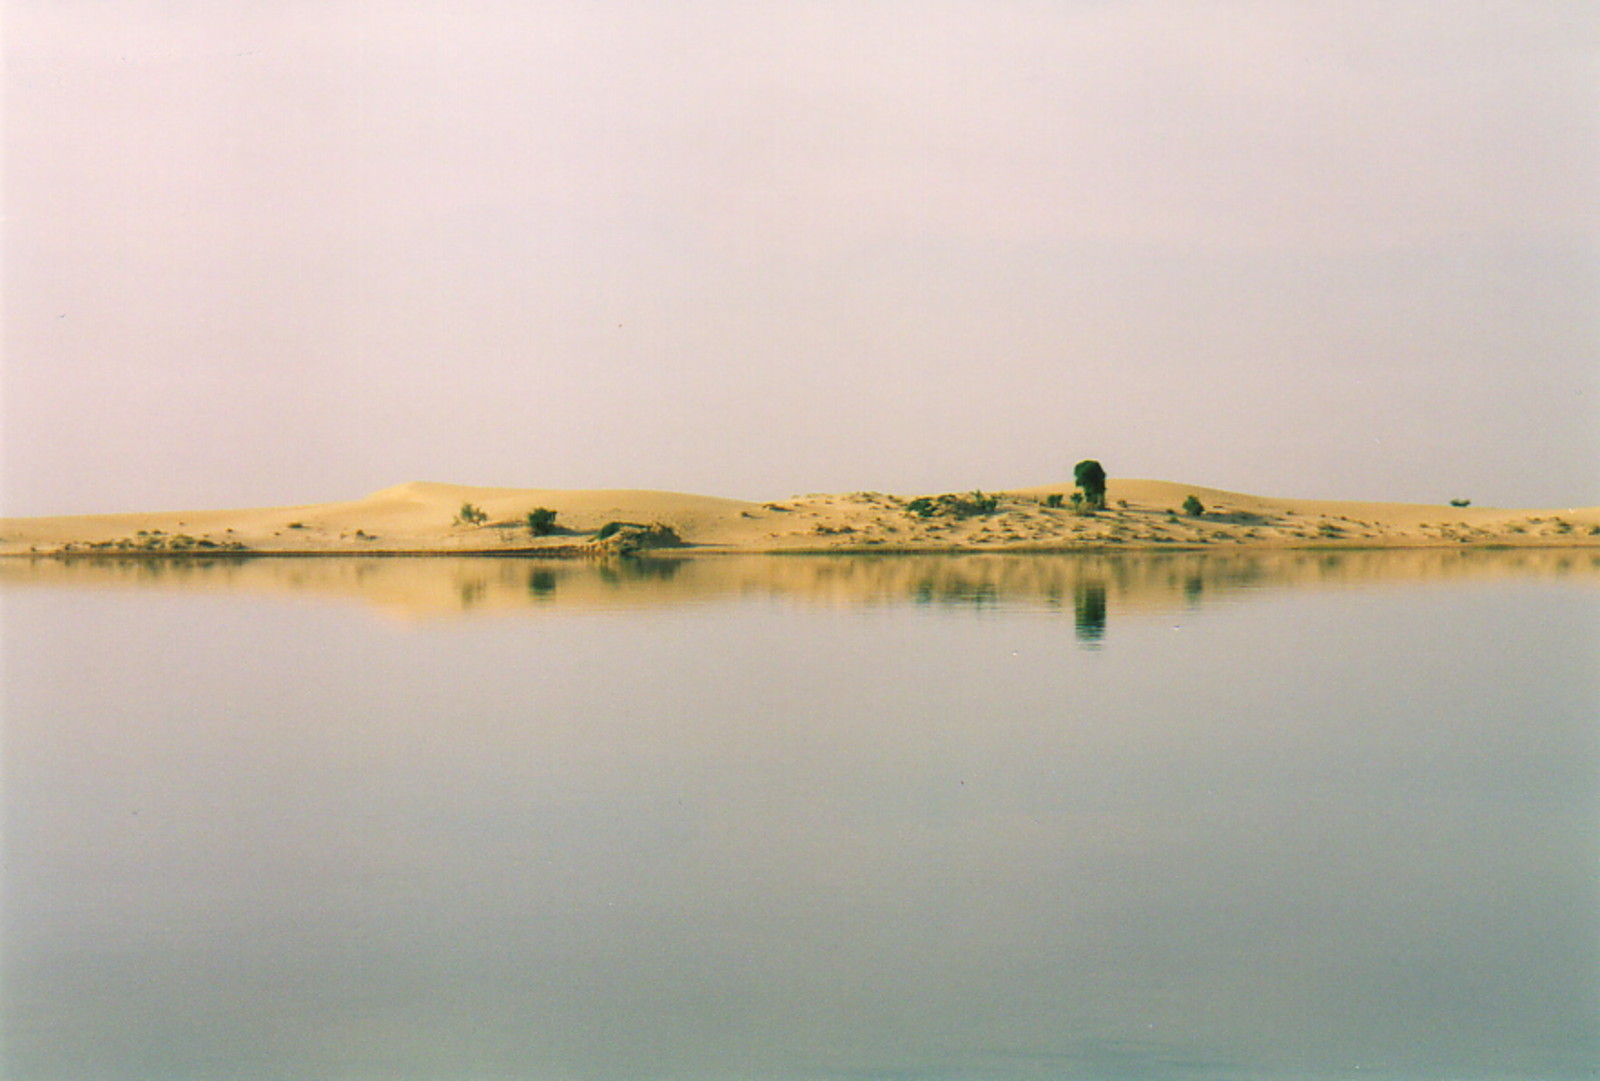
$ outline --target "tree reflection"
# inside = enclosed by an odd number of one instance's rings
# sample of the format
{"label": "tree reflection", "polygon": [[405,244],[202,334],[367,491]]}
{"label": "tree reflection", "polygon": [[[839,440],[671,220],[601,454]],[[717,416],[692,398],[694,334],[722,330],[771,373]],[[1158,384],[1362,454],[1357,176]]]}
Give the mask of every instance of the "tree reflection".
{"label": "tree reflection", "polygon": [[1107,592],[1105,582],[1097,580],[1087,580],[1079,583],[1075,593],[1075,626],[1078,639],[1091,647],[1097,645],[1104,638],[1107,615]]}

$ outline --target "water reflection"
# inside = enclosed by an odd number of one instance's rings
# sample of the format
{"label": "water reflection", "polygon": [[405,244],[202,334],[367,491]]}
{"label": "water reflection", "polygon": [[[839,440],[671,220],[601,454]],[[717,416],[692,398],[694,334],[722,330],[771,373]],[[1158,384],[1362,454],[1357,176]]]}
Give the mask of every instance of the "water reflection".
{"label": "water reflection", "polygon": [[1106,622],[1106,587],[1103,581],[1094,580],[1081,582],[1076,596],[1075,609],[1076,630],[1079,639],[1091,646],[1098,644],[1105,634]]}
{"label": "water reflection", "polygon": [[862,556],[814,555],[629,558],[599,561],[468,557],[131,558],[17,559],[0,561],[0,586],[150,587],[261,593],[292,592],[360,600],[396,617],[421,618],[559,607],[631,608],[768,597],[831,605],[902,603],[982,609],[1003,605],[1059,610],[1070,597],[1078,636],[1085,644],[1101,642],[1118,613],[1186,610],[1273,586],[1346,586],[1427,579],[1454,580],[1528,575],[1600,579],[1600,552],[1573,550],[1462,551],[1429,549],[1392,551],[1107,554]]}

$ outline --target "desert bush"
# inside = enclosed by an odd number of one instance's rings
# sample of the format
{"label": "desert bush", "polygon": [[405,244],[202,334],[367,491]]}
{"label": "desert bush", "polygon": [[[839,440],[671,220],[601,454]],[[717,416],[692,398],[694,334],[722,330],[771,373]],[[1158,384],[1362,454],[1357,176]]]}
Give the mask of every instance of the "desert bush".
{"label": "desert bush", "polygon": [[663,522],[657,522],[647,525],[639,523],[619,521],[610,521],[601,527],[595,534],[594,540],[605,540],[624,531],[635,531],[648,534],[659,542],[670,544],[681,543],[681,538],[673,527]]}
{"label": "desert bush", "polygon": [[1194,494],[1189,494],[1182,505],[1183,514],[1197,518],[1205,513],[1205,508],[1199,499]]}
{"label": "desert bush", "polygon": [[966,496],[956,496],[948,499],[947,504],[949,511],[953,516],[961,518],[993,514],[998,508],[999,499],[976,490]]}
{"label": "desert bush", "polygon": [[619,521],[610,521],[603,525],[595,534],[595,540],[605,540],[616,534],[625,528],[643,529],[648,528],[642,524]]}
{"label": "desert bush", "polygon": [[544,507],[538,507],[528,512],[526,516],[526,526],[531,536],[546,536],[554,532],[556,523],[557,511]]}
{"label": "desert bush", "polygon": [[1449,502],[1452,507],[1462,508],[1470,506],[1472,500],[1464,498],[1452,498]]}
{"label": "desert bush", "polygon": [[671,547],[680,546],[684,542],[674,528],[664,523],[657,522],[647,526],[636,523],[613,521],[607,523],[597,532],[593,542],[600,550],[624,554],[643,548]]}
{"label": "desert bush", "polygon": [[1046,507],[1057,508],[1061,507],[1063,503],[1063,493],[1052,493],[1047,495],[1044,504]]}
{"label": "desert bush", "polygon": [[944,494],[936,496],[923,496],[912,499],[904,506],[907,512],[922,518],[941,516],[964,518],[992,514],[998,509],[999,498],[976,490],[968,494]]}
{"label": "desert bush", "polygon": [[473,526],[480,525],[487,521],[489,515],[471,502],[464,502],[452,524]]}

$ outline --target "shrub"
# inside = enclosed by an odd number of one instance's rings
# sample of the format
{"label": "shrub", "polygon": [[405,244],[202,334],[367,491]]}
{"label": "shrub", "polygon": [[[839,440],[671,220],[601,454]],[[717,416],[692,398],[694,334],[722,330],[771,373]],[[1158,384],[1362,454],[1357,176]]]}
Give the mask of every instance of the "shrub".
{"label": "shrub", "polygon": [[1182,507],[1184,515],[1195,517],[1201,516],[1205,513],[1205,508],[1199,499],[1194,494],[1189,494],[1185,500]]}
{"label": "shrub", "polygon": [[923,496],[912,499],[906,505],[907,512],[922,518],[945,516],[961,518],[992,514],[998,509],[999,498],[976,490],[967,495],[945,494],[934,496]]}
{"label": "shrub", "polygon": [[1045,503],[1046,507],[1058,508],[1062,506],[1063,502],[1063,493],[1052,493],[1046,496]]}
{"label": "shrub", "polygon": [[636,523],[614,521],[606,523],[597,533],[593,543],[599,550],[625,555],[642,548],[673,547],[683,544],[682,539],[670,525],[659,522],[647,526]]}
{"label": "shrub", "polygon": [[531,536],[546,536],[554,532],[557,515],[556,511],[549,508],[539,507],[528,512],[526,516],[526,526]]}
{"label": "shrub", "polygon": [[1464,498],[1454,498],[1449,501],[1452,507],[1463,508],[1471,505],[1471,500]]}
{"label": "shrub", "polygon": [[969,497],[956,499],[952,504],[958,516],[963,517],[975,515],[986,515],[994,513],[998,509],[999,503],[998,497],[991,495],[986,495],[980,491],[974,490]]}
{"label": "shrub", "polygon": [[471,502],[463,502],[453,524],[474,526],[483,524],[488,518],[488,514]]}

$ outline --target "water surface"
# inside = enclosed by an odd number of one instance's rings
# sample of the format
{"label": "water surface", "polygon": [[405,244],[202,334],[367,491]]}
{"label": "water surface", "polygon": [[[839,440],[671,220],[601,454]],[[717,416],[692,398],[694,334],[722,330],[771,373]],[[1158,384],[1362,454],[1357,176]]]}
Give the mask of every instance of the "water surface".
{"label": "water surface", "polygon": [[789,557],[588,564],[475,559],[12,563],[4,565],[4,853],[0,1073],[16,1081],[188,1079],[1568,1078],[1596,1076],[1600,1012],[1600,574],[1588,553],[1401,552],[1159,556]]}

